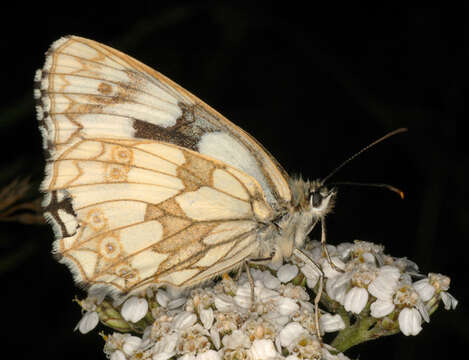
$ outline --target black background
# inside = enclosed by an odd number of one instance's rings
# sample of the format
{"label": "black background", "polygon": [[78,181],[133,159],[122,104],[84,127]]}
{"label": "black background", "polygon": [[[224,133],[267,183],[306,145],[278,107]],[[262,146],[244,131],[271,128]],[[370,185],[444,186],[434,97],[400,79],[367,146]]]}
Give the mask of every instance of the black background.
{"label": "black background", "polygon": [[[396,128],[407,127],[410,131],[380,144],[351,163],[336,175],[332,181],[386,182],[400,188],[406,192],[405,201],[389,191],[357,187],[341,187],[335,213],[328,218],[328,241],[333,244],[358,238],[384,244],[388,254],[413,259],[424,273],[439,272],[452,277],[452,294],[461,301],[457,311],[448,312],[440,309],[417,337],[392,336],[355,347],[348,355],[356,358],[411,359],[416,357],[445,358],[456,349],[464,351],[469,341],[463,325],[468,321],[467,251],[469,209],[467,203],[468,160],[465,108],[467,97],[468,8],[455,7],[364,6],[359,3],[303,6],[297,1],[276,6],[269,3],[234,5],[227,2],[134,1],[108,3],[64,2],[60,5],[66,9],[60,14],[48,3],[2,5],[1,42],[2,99],[0,117],[1,187],[16,177],[30,177],[36,187],[40,183],[44,165],[32,98],[32,80],[36,69],[42,66],[45,52],[51,43],[63,35],[74,34],[90,38],[118,48],[165,74],[205,101],[254,136],[273,154],[289,173],[300,173],[307,178],[322,178],[345,159],[373,140]],[[42,356],[49,359],[103,359],[102,340],[95,331],[87,335],[71,332],[80,318],[80,309],[71,300],[78,293],[67,269],[54,261],[50,255],[52,232],[48,226],[0,223],[1,342],[19,358]]]}

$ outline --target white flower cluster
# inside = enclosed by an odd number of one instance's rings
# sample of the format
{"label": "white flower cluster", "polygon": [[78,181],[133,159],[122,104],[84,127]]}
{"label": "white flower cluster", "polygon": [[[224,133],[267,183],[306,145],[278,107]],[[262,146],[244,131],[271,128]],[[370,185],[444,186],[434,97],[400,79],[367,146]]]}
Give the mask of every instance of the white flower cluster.
{"label": "white flower cluster", "polygon": [[[164,360],[172,359],[193,360],[245,359],[254,360],[347,359],[346,356],[320,341],[316,336],[317,332],[314,309],[306,285],[316,290],[320,272],[311,264],[292,259],[292,262],[265,271],[250,269],[254,283],[254,304],[251,303],[251,286],[245,273],[236,281],[226,275],[217,283],[208,284],[204,287],[183,291],[168,289],[147,290],[145,296],[128,298],[119,308],[121,318],[128,324],[134,324],[144,319],[151,320],[142,337],[117,333],[105,337],[106,343],[104,351],[111,360],[139,359]],[[457,302],[447,291],[449,287],[449,278],[438,274],[431,274],[427,277],[418,274],[416,264],[406,259],[396,259],[384,254],[382,246],[356,240],[355,244],[345,243],[336,247],[328,245],[328,250],[335,265],[344,272],[336,271],[323,256],[320,243],[312,241],[304,251],[321,269],[324,275],[325,286],[321,304],[329,309],[340,306],[350,315],[359,314],[377,319],[389,318],[399,324],[400,331],[406,335],[415,335],[421,331],[422,319],[429,322],[429,313],[433,312],[441,299],[447,309],[456,307]],[[86,313],[76,327],[85,334],[97,325],[99,317],[99,301],[91,298],[80,302]],[[321,312],[320,321],[320,333],[342,331],[347,326],[342,316]]]}
{"label": "white flower cluster", "polygon": [[[431,273],[426,277],[418,273],[418,265],[405,258],[395,258],[384,254],[384,246],[362,241],[356,241],[352,243],[344,243],[337,246],[327,245],[332,262],[344,272],[336,271],[321,254],[322,250],[318,242],[312,242],[307,252],[313,260],[320,265],[326,279],[326,292],[330,299],[334,300],[341,304],[345,310],[354,314],[360,314],[369,304],[371,317],[380,319],[390,315],[397,315],[400,331],[405,335],[417,335],[421,330],[422,319],[429,323],[429,311],[442,300],[446,309],[454,309],[457,305],[457,300],[448,293],[450,279],[443,275]],[[317,271],[303,271],[308,279],[307,286],[314,287],[318,279]],[[419,279],[413,283],[413,278]]]}

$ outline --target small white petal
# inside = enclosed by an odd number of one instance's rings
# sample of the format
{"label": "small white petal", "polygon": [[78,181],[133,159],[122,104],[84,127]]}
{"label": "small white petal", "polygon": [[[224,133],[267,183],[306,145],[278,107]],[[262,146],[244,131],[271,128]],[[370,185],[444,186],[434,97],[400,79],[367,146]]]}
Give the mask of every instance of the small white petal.
{"label": "small white petal", "polygon": [[370,307],[371,311],[371,315],[376,318],[381,318],[389,314],[394,310],[395,306],[392,300],[383,300],[377,299],[376,301],[372,303]]}
{"label": "small white petal", "polygon": [[125,355],[122,351],[119,350],[115,350],[111,355],[109,359],[112,360],[126,360],[126,356]]}
{"label": "small white petal", "polygon": [[223,337],[222,342],[225,348],[229,349],[246,348],[250,347],[251,343],[250,342],[249,337],[247,334],[240,330],[234,330],[232,333]]}
{"label": "small white petal", "polygon": [[290,264],[285,264],[279,268],[277,272],[277,276],[279,280],[283,283],[286,283],[290,281],[296,277],[298,273],[298,268],[296,265]]}
{"label": "small white petal", "polygon": [[428,279],[429,278],[425,278],[417,281],[412,284],[414,288],[417,292],[422,301],[425,302],[431,299],[435,293],[435,289],[430,283]]}
{"label": "small white petal", "polygon": [[379,271],[377,277],[369,284],[368,289],[369,292],[378,299],[387,300],[391,298],[398,284],[399,279],[401,274],[398,268],[391,266],[383,266]]}
{"label": "small white petal", "polygon": [[290,346],[292,344],[299,339],[302,335],[307,334],[307,331],[297,322],[291,322],[283,328],[280,332],[278,336],[280,341],[281,346],[286,347]]}
{"label": "small white petal", "polygon": [[220,294],[216,296],[215,295],[214,302],[215,306],[219,311],[223,312],[227,312],[232,311],[234,310],[236,306],[235,306],[233,298],[225,294]]}
{"label": "small white petal", "polygon": [[280,280],[272,275],[269,271],[264,271],[263,274],[262,281],[265,287],[269,289],[277,289],[281,284]]}
{"label": "small white petal", "polygon": [[282,315],[287,316],[288,316],[299,310],[299,306],[296,301],[290,298],[283,297],[279,297],[276,302],[277,306],[276,310]]}
{"label": "small white petal", "polygon": [[441,298],[444,304],[444,306],[446,310],[450,310],[450,309],[454,310],[458,304],[458,300],[451,295],[450,293],[446,292],[441,292]]}
{"label": "small white petal", "polygon": [[399,324],[400,329],[403,334],[407,336],[412,335],[416,335],[422,330],[421,323],[422,321],[420,313],[415,309],[408,308],[404,308],[400,313],[398,318]]}
{"label": "small white petal", "polygon": [[251,307],[251,287],[249,283],[245,283],[237,289],[235,297],[233,299],[235,303],[239,306],[243,308],[248,309]]}
{"label": "small white petal", "polygon": [[[331,279],[329,278],[333,278],[342,274],[342,272],[339,272],[334,269],[330,264],[327,259],[323,258],[321,262],[321,266],[325,277]],[[345,268],[345,264],[337,257],[331,257],[331,260],[334,265],[340,269],[344,269]]]}
{"label": "small white petal", "polygon": [[160,305],[163,307],[167,307],[168,303],[172,300],[171,299],[168,293],[165,291],[161,289],[158,289],[156,296],[156,299],[159,305]]}
{"label": "small white petal", "polygon": [[185,312],[180,313],[173,318],[172,325],[173,329],[179,330],[187,328],[193,325],[197,322],[197,316],[193,313],[188,312],[184,311]]}
{"label": "small white petal", "polygon": [[145,329],[142,336],[142,342],[140,345],[140,349],[145,350],[152,346],[152,338],[151,340],[152,327],[154,326],[150,325],[145,328]]}
{"label": "small white petal", "polygon": [[218,331],[215,327],[212,327],[210,330],[210,337],[216,349],[220,349],[221,343],[220,335]]}
{"label": "small white petal", "polygon": [[418,301],[414,306],[420,314],[425,322],[430,322],[430,316],[427,311],[425,305],[422,301]]}
{"label": "small white petal", "polygon": [[368,300],[368,293],[366,289],[357,287],[353,287],[353,288],[349,290],[345,296],[344,303],[344,307],[346,311],[350,311],[354,313],[359,314],[365,307]]}
{"label": "small white petal", "polygon": [[174,333],[170,335],[166,335],[155,344],[152,350],[153,354],[153,360],[166,360],[171,358],[175,353],[174,351],[176,347],[178,339],[178,335]]}
{"label": "small white petal", "polygon": [[178,308],[182,306],[186,303],[187,299],[185,298],[178,298],[171,301],[167,304],[167,307],[169,310],[173,310]]}
{"label": "small white petal", "polygon": [[350,284],[351,273],[345,273],[338,276],[331,278],[327,279],[326,284],[326,291],[328,295],[331,299],[335,300],[342,304],[343,304],[345,297],[346,292]]}
{"label": "small white petal", "polygon": [[138,349],[142,342],[142,339],[138,337],[134,336],[128,336],[125,340],[122,349],[125,354],[130,356],[134,354],[137,349]]}
{"label": "small white petal", "polygon": [[337,314],[336,315],[332,315],[328,313],[326,313],[320,317],[320,329],[325,332],[333,332],[345,329],[345,324],[341,316]]}
{"label": "small white petal", "polygon": [[140,298],[133,296],[127,300],[124,304],[121,309],[121,314],[124,319],[131,322],[135,323],[139,321],[144,318],[148,311],[148,304],[146,300],[142,298]]}
{"label": "small white petal", "polygon": [[211,327],[213,323],[214,319],[214,315],[212,307],[207,309],[203,309],[199,310],[199,316],[202,323],[205,329],[209,330]]}
{"label": "small white petal", "polygon": [[289,355],[285,360],[300,360],[297,356],[293,355]]}
{"label": "small white petal", "polygon": [[279,355],[275,348],[274,344],[273,344],[272,340],[263,339],[261,340],[254,340],[253,344],[249,350],[249,354],[253,360],[265,360],[276,359]]}
{"label": "small white petal", "polygon": [[256,292],[256,300],[264,303],[266,302],[278,300],[276,299],[280,297],[280,296],[278,292],[274,290],[271,290],[267,288],[260,288],[260,291]]}
{"label": "small white petal", "polygon": [[221,360],[222,358],[218,352],[213,350],[209,350],[205,352],[197,355],[196,360]]}
{"label": "small white petal", "polygon": [[319,269],[315,268],[316,267],[308,263],[306,263],[306,264],[302,266],[300,270],[305,276],[307,280],[307,284],[309,288],[314,288],[316,285],[320,277],[320,274]]}
{"label": "small white petal", "polygon": [[93,311],[91,312],[86,312],[80,320],[76,326],[74,330],[78,330],[83,334],[85,334],[94,329],[97,325],[99,321],[99,316],[97,312]]}

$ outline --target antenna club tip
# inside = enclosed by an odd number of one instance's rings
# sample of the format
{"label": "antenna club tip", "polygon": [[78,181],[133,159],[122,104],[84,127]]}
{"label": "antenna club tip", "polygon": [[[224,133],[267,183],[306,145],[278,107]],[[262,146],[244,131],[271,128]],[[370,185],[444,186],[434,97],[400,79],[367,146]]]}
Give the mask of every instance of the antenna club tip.
{"label": "antenna club tip", "polygon": [[399,197],[400,196],[402,200],[404,199],[405,195],[403,191],[400,191],[399,193]]}

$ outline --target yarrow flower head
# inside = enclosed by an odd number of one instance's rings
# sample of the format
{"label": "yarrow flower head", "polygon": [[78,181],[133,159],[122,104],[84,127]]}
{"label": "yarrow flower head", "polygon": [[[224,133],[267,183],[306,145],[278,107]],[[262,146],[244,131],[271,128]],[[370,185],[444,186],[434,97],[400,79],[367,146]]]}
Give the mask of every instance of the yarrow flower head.
{"label": "yarrow flower head", "polygon": [[[103,324],[121,332],[103,336],[106,342],[104,351],[112,360],[137,359],[165,360],[170,359],[194,360],[277,359],[297,360],[304,359],[348,359],[341,351],[348,349],[341,339],[355,333],[360,322],[367,321],[367,332],[356,343],[400,331],[406,335],[416,335],[422,330],[422,320],[429,321],[429,317],[442,299],[446,308],[455,308],[457,301],[448,293],[450,278],[438,274],[420,275],[415,264],[405,259],[397,259],[385,254],[382,246],[360,241],[335,246],[327,245],[334,267],[323,256],[320,242],[310,242],[304,252],[313,262],[307,262],[294,258],[280,266],[258,266],[250,269],[252,280],[244,273],[237,280],[225,275],[221,280],[207,283],[204,287],[182,290],[172,288],[148,290],[143,295],[130,297],[119,303],[90,297],[80,302],[85,312],[77,327],[83,333],[89,332],[100,320]],[[321,294],[321,312],[316,315],[314,301],[321,285],[325,290]],[[324,343],[322,335],[336,332],[340,334],[330,345]]]}

